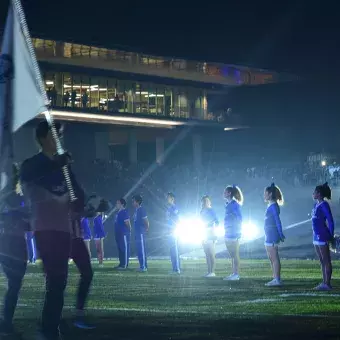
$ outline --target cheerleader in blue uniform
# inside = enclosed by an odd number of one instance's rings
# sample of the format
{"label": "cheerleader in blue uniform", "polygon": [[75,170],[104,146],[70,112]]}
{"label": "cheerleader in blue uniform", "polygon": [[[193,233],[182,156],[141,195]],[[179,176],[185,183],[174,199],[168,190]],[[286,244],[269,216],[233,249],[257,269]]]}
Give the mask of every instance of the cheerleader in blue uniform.
{"label": "cheerleader in blue uniform", "polygon": [[209,196],[203,196],[201,200],[202,207],[200,214],[201,219],[206,229],[206,237],[203,243],[203,248],[206,256],[206,260],[208,268],[208,273],[204,276],[209,278],[211,277],[215,277],[215,245],[217,238],[215,234],[214,229],[219,223],[215,212],[211,205],[211,201]]}
{"label": "cheerleader in blue uniform", "polygon": [[224,192],[224,197],[226,201],[225,210],[224,226],[225,228],[225,241],[227,250],[231,258],[232,266],[232,274],[224,278],[224,280],[231,281],[237,281],[240,279],[239,272],[240,257],[239,254],[239,241],[242,235],[242,218],[241,207],[243,203],[243,195],[239,187],[234,185],[232,186],[227,186]]}
{"label": "cheerleader in blue uniform", "polygon": [[269,187],[265,188],[264,195],[264,199],[268,204],[268,206],[265,215],[264,231],[265,233],[265,246],[268,257],[270,261],[273,274],[273,280],[265,284],[267,286],[278,286],[282,285],[281,276],[281,266],[278,248],[279,244],[285,240],[285,237],[282,230],[282,226],[280,218],[280,206],[284,203],[283,195],[280,189],[273,183]]}
{"label": "cheerleader in blue uniform", "polygon": [[331,285],[332,267],[329,244],[334,238],[334,222],[330,206],[328,202],[324,199],[331,200],[331,190],[327,183],[317,186],[313,194],[313,198],[316,202],[313,209],[312,214],[313,242],[315,249],[320,261],[322,270],[323,282],[315,288],[317,290],[327,291],[332,289]]}
{"label": "cheerleader in blue uniform", "polygon": [[101,267],[103,266],[104,252],[104,239],[106,235],[106,234],[104,230],[103,221],[104,214],[102,213],[98,213],[96,217],[94,217],[93,221],[93,225],[94,237],[97,254],[99,265]]}

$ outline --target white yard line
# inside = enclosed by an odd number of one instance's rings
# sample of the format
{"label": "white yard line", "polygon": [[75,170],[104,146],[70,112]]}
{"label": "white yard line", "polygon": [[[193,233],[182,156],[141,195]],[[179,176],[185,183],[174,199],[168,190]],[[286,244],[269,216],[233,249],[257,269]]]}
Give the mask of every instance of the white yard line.
{"label": "white yard line", "polygon": [[336,294],[318,293],[287,293],[283,294],[280,294],[279,296],[284,298],[289,297],[299,297],[303,296],[308,297],[340,297],[340,294]]}
{"label": "white yard line", "polygon": [[250,300],[242,301],[235,303],[238,304],[244,304],[261,303],[265,303],[278,302],[283,301],[282,298],[297,297],[317,297],[315,298],[322,297],[340,297],[340,294],[334,294],[320,293],[314,292],[316,293],[285,293],[277,295],[277,298],[267,298]]}
{"label": "white yard line", "polygon": [[261,299],[249,300],[237,302],[236,304],[245,304],[260,303],[277,302],[282,301],[282,299],[274,298],[265,298]]}
{"label": "white yard line", "polygon": [[[17,304],[17,307],[25,308],[30,306],[26,304],[25,304]],[[3,306],[3,303],[0,303],[0,306]]]}

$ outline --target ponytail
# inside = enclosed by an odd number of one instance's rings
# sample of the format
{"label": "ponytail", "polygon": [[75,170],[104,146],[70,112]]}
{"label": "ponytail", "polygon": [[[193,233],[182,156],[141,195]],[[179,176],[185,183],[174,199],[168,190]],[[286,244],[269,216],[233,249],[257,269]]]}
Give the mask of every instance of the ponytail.
{"label": "ponytail", "polygon": [[244,199],[243,194],[241,190],[238,186],[234,185],[230,186],[227,186],[226,190],[231,193],[231,197],[241,205],[243,205],[244,201]]}
{"label": "ponytail", "polygon": [[273,183],[270,186],[265,189],[267,192],[271,194],[271,198],[274,202],[275,200],[281,207],[284,203],[284,199],[283,194],[280,188]]}

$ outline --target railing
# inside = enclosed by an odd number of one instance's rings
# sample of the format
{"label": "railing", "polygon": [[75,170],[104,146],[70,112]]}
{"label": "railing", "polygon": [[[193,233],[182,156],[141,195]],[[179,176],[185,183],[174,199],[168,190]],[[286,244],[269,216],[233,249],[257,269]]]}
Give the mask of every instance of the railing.
{"label": "railing", "polygon": [[184,119],[209,120],[214,120],[211,118],[204,114],[204,109],[196,109],[190,110],[188,105],[184,107],[177,105],[164,107],[163,109],[156,112],[154,108],[149,110],[147,108],[140,105],[132,105],[128,102],[123,100],[118,100],[95,103],[88,101],[87,102],[81,101],[70,101],[72,100],[65,101],[64,96],[57,95],[49,97],[51,106],[54,109],[59,109],[70,110],[76,112],[94,113],[114,115],[116,114],[137,115],[163,118]]}
{"label": "railing", "polygon": [[209,112],[206,114],[200,109],[191,110],[187,107],[183,108],[176,106],[165,111],[159,112],[147,111],[143,110],[132,112],[128,110],[126,103],[122,102],[114,102],[110,105],[91,106],[91,104],[81,104],[80,106],[72,102],[64,103],[61,97],[57,96],[56,98],[52,98],[51,101],[52,112],[54,110],[71,111],[77,113],[86,113],[113,116],[119,115],[140,117],[144,117],[164,119],[169,119],[183,121],[207,122],[225,124],[238,125],[240,126],[242,122],[241,116],[233,114],[231,115],[226,112],[222,111],[218,113]]}

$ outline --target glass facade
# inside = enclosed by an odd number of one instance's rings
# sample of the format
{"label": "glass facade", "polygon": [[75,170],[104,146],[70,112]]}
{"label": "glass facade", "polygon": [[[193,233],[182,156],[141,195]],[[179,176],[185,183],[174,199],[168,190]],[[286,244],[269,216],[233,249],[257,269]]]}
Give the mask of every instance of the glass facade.
{"label": "glass facade", "polygon": [[208,119],[208,108],[206,90],[187,87],[183,88],[171,86],[110,78],[98,77],[94,77],[86,75],[66,72],[43,72],[47,94],[52,106],[59,107],[97,112],[107,112],[159,116],[181,118]]}

